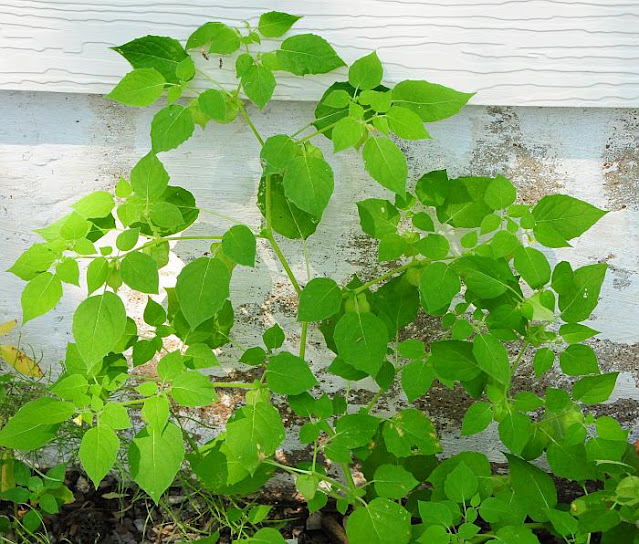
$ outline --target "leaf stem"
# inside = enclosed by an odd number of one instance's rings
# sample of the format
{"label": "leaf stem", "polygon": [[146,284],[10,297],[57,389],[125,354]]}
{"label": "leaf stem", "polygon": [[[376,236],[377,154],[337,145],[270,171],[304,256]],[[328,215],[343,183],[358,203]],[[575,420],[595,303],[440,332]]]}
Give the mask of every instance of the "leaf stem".
{"label": "leaf stem", "polygon": [[244,106],[241,102],[240,105],[240,112],[247,123],[252,132],[262,147],[265,144],[263,139],[257,130],[254,124],[248,115]]}
{"label": "leaf stem", "polygon": [[514,375],[521,361],[526,350],[530,344],[531,343],[527,341],[515,360],[512,367],[511,375]]}
{"label": "leaf stem", "polygon": [[308,322],[303,322],[302,324],[301,333],[300,344],[299,357],[302,359],[306,358],[305,357],[306,345],[308,326]]}
{"label": "leaf stem", "polygon": [[285,257],[273,235],[267,225],[267,230],[266,237],[284,269],[290,281],[298,295],[301,293],[301,288],[290,267]]}
{"label": "leaf stem", "polygon": [[373,397],[366,407],[366,413],[369,413],[373,407],[385,391],[381,388]]}
{"label": "leaf stem", "polygon": [[409,268],[414,264],[411,262],[393,269],[377,277],[370,281],[363,284],[354,290],[354,294],[358,294],[366,290],[370,287],[375,285],[395,275],[396,274]]}
{"label": "leaf stem", "polygon": [[254,383],[227,382],[211,382],[212,387],[223,388],[248,389],[256,389],[258,386]]}

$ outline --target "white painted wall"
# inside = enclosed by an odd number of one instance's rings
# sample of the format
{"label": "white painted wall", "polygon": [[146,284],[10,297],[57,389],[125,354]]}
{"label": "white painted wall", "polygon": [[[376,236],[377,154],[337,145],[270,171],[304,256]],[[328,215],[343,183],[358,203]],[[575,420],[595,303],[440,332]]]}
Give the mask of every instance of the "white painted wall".
{"label": "white painted wall", "polygon": [[[592,325],[603,333],[594,344],[605,370],[617,369],[623,372],[610,407],[639,438],[639,175],[639,111],[614,107],[639,107],[638,35],[639,3],[635,0],[350,0],[266,1],[84,0],[5,0],[0,7],[0,248],[0,269],[6,269],[37,237],[30,232],[66,214],[70,204],[89,191],[112,187],[149,148],[148,128],[153,111],[128,109],[91,94],[107,92],[130,67],[108,48],[147,33],[185,38],[206,20],[255,21],[262,11],[277,9],[305,15],[295,29],[324,35],[349,62],[376,48],[388,68],[388,81],[421,77],[478,94],[459,116],[428,127],[435,140],[405,146],[413,181],[427,170],[447,167],[452,175],[505,175],[517,182],[523,201],[534,202],[546,193],[562,191],[612,211],[568,250],[548,251],[553,261],[569,257],[578,265],[604,260],[611,266]],[[191,190],[202,207],[220,210],[256,226],[260,217],[252,201],[260,174],[257,145],[242,122],[227,126],[214,126],[163,158],[174,182]],[[353,199],[385,194],[367,177],[354,151],[329,158],[336,174],[336,192],[317,235],[308,242],[312,275],[326,274],[345,281],[354,272],[375,275],[375,248],[361,238]],[[255,325],[292,324],[294,294],[269,251],[260,251],[260,267],[235,275],[233,289],[238,318],[234,336],[248,346],[256,339]],[[284,77],[276,96],[297,102],[274,102],[256,120],[263,135],[294,131],[311,119],[313,106],[304,102],[318,96],[328,81],[344,78],[346,71],[300,80]],[[42,356],[44,366],[54,369],[71,337],[71,316],[84,291],[67,285],[65,297],[56,310],[15,332],[14,341]],[[447,453],[474,446],[500,458],[490,431],[469,444],[459,439],[459,399],[434,392],[423,405],[440,424]],[[0,277],[0,322],[19,316],[22,281],[6,273]],[[310,334],[309,361],[328,389],[341,386],[323,371],[331,360],[317,331]],[[175,255],[162,281],[169,286],[181,265],[208,249],[204,245],[186,241],[175,244]],[[287,241],[282,244],[300,277],[305,277],[301,244]],[[205,214],[192,232],[220,233],[227,225]],[[221,373],[235,366],[238,351],[223,350]],[[141,315],[141,301],[130,299],[129,313]],[[217,58],[204,68],[220,77]],[[529,109],[525,105],[561,106]]]}
{"label": "white painted wall", "polygon": [[[519,186],[523,201],[534,202],[547,192],[564,192],[612,211],[575,243],[573,249],[548,250],[552,261],[568,258],[576,265],[604,261],[611,265],[592,326],[603,333],[594,344],[605,370],[623,371],[614,398],[625,415],[624,424],[635,425],[639,416],[638,371],[637,359],[639,335],[639,163],[638,142],[639,112],[631,110],[564,108],[500,108],[471,106],[452,119],[428,126],[435,139],[405,146],[412,182],[425,171],[446,167],[453,176],[505,174]],[[153,111],[128,109],[99,97],[75,94],[0,92],[0,169],[0,269],[6,269],[37,237],[29,231],[49,223],[66,213],[70,204],[89,191],[111,187],[149,148],[148,128]],[[220,211],[257,226],[260,218],[253,200],[260,174],[257,145],[242,121],[226,126],[211,126],[178,149],[162,155],[173,182],[191,190],[202,207]],[[312,275],[329,275],[344,281],[355,272],[371,278],[381,270],[375,262],[375,247],[363,242],[353,199],[385,194],[365,173],[359,156],[351,150],[337,156],[327,153],[335,172],[336,190],[318,233],[308,244]],[[233,277],[233,297],[239,319],[233,334],[244,346],[259,341],[259,326],[269,327],[275,320],[296,332],[292,307],[295,296],[277,262],[263,247],[256,270],[240,269]],[[52,313],[28,323],[22,330],[21,344],[43,354],[46,366],[54,368],[70,338],[71,316],[85,290],[67,286],[64,300]],[[292,132],[312,118],[312,104],[279,102],[269,105],[263,115],[255,112],[257,128],[266,136],[279,132]],[[441,424],[448,452],[470,446],[455,431],[461,411],[442,408],[428,398],[423,405]],[[19,297],[24,282],[6,273],[0,279],[0,323],[20,314]],[[344,386],[323,371],[331,359],[317,330],[311,332],[308,359],[327,389]],[[170,285],[181,265],[202,254],[207,245],[186,240],[175,245],[176,254],[162,282]],[[306,278],[301,243],[287,240],[282,244],[299,277]],[[189,233],[220,234],[227,225],[205,214]],[[222,350],[223,367],[216,372],[222,375],[237,366],[238,350]],[[492,452],[489,434],[469,444]],[[131,315],[140,315],[144,302],[134,298],[128,302]],[[296,345],[297,336],[288,339]]]}
{"label": "white painted wall", "polygon": [[[427,79],[466,91],[478,91],[473,104],[568,106],[631,107],[639,106],[639,2],[635,0],[302,0],[197,0],[186,2],[167,0],[4,0],[0,6],[0,89],[96,93],[107,93],[129,68],[126,62],[108,48],[146,34],[169,35],[183,40],[202,23],[212,19],[235,24],[247,19],[255,23],[262,12],[275,9],[306,16],[294,26],[297,32],[317,32],[329,40],[348,63],[376,48],[388,69],[388,82],[411,78]],[[306,81],[284,77],[275,96],[285,99],[304,100],[316,98],[327,82],[344,76],[345,70]],[[218,59],[213,58],[207,68],[218,77]],[[234,65],[228,61],[226,71]]]}

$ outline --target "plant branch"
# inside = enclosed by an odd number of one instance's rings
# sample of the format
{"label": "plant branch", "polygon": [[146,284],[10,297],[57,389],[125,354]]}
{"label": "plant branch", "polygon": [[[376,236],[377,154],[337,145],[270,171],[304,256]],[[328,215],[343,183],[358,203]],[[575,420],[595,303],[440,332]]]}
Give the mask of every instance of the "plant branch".
{"label": "plant branch", "polygon": [[363,284],[355,289],[354,290],[354,294],[359,294],[364,291],[373,286],[393,276],[398,273],[403,271],[409,268],[414,264],[411,262],[393,269],[377,277],[370,281]]}
{"label": "plant branch", "polygon": [[265,144],[263,139],[257,130],[254,124],[248,115],[244,106],[241,102],[240,105],[240,112],[247,123],[252,132],[262,147]]}

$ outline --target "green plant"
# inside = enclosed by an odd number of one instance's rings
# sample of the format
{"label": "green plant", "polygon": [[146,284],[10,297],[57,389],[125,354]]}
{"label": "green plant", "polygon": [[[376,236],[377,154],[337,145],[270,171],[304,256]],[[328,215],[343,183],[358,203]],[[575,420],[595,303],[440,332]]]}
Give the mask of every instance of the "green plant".
{"label": "green plant", "polygon": [[[169,37],[146,36],[115,48],[134,67],[108,96],[125,104],[149,107],[166,91],[167,105],[156,113],[151,124],[151,149],[117,185],[114,196],[102,190],[79,199],[68,216],[37,232],[45,240],[29,248],[9,270],[28,282],[21,297],[25,322],[53,309],[63,293],[62,282],[80,285],[80,261],[87,261],[88,297],[77,307],[63,372],[48,396],[25,405],[0,431],[0,446],[22,450],[40,448],[53,438],[60,423],[78,417],[85,429],[78,458],[95,485],[108,473],[126,439],[130,475],[157,503],[186,459],[201,487],[219,495],[247,495],[260,489],[277,471],[291,474],[310,511],[321,509],[333,497],[341,513],[350,513],[346,525],[350,544],[538,542],[535,531],[546,530],[573,544],[590,542],[592,534],[603,533],[603,543],[637,542],[637,456],[617,420],[596,416],[587,409],[608,399],[618,374],[600,372],[596,355],[584,341],[598,333],[583,323],[595,308],[607,265],[593,264],[574,269],[565,260],[552,266],[538,246],[561,248],[593,226],[606,212],[567,195],[547,195],[533,206],[516,204],[516,188],[502,176],[449,178],[445,171],[429,172],[407,185],[407,161],[393,137],[415,140],[430,138],[424,124],[456,115],[472,95],[424,81],[406,80],[390,88],[383,84],[383,67],[374,52],[349,67],[347,79],[330,85],[318,103],[314,119],[293,134],[262,135],[257,131],[241,92],[260,110],[271,99],[279,70],[299,75],[327,73],[346,64],[326,41],[313,34],[293,35],[273,50],[261,51],[262,40],[282,37],[299,18],[272,11],[241,31],[218,22],[206,23],[191,35],[185,46]],[[201,126],[238,120],[247,123],[261,147],[263,170],[256,202],[264,220],[258,230],[238,222],[224,232],[203,236],[179,236],[197,220],[200,211],[191,192],[172,184],[158,154],[178,147]],[[367,281],[355,277],[345,286],[322,276],[306,282],[295,276],[277,241],[279,236],[303,241],[314,234],[334,191],[333,169],[313,141],[328,137],[335,153],[355,148],[371,178],[389,191],[390,199],[369,198],[356,203],[363,232],[379,242],[378,261],[389,264],[386,272]],[[276,325],[263,332],[263,344],[246,348],[239,362],[255,367],[260,378],[247,383],[214,382],[201,371],[224,360],[235,316],[229,298],[231,276],[257,264],[257,239],[270,246],[298,295],[299,344],[293,352],[282,345],[296,333]],[[440,462],[441,447],[433,424],[419,409],[409,408],[387,416],[376,415],[376,402],[399,382],[410,403],[425,395],[435,380],[450,388],[461,386],[475,400],[463,419],[462,435],[479,433],[495,420],[508,457],[509,473],[495,476],[485,455],[468,451]],[[149,296],[143,319],[155,332],[141,337],[117,292],[122,284],[147,295],[159,295],[158,270],[168,263],[169,240],[211,240],[210,254],[184,266],[164,306]],[[305,358],[308,329],[317,325],[335,356],[327,371],[350,382],[373,377],[380,389],[366,406],[353,405],[350,397],[323,393]],[[218,388],[245,390],[245,403],[234,411],[222,433],[202,445],[184,428],[180,409],[214,404]],[[306,419],[297,438],[311,450],[308,461],[291,467],[273,459],[287,433],[274,401]],[[513,377],[525,376],[529,386],[554,366],[556,358],[563,374],[578,378],[569,390],[547,387],[541,396],[513,388]],[[227,88],[193,62],[200,54],[235,55],[237,83]],[[580,483],[584,494],[570,505],[559,504],[553,478],[529,462],[544,454],[554,475]],[[428,345],[404,332],[421,312],[441,318],[444,336]],[[158,356],[157,377],[136,385],[128,370]],[[266,528],[248,541],[284,542],[277,530]],[[128,441],[132,409],[145,425]],[[171,335],[181,340],[181,348],[167,353],[163,340]],[[341,476],[326,473],[323,457],[340,467]],[[199,93],[192,84],[196,75],[211,87]],[[357,486],[352,475],[357,466],[367,483]]]}

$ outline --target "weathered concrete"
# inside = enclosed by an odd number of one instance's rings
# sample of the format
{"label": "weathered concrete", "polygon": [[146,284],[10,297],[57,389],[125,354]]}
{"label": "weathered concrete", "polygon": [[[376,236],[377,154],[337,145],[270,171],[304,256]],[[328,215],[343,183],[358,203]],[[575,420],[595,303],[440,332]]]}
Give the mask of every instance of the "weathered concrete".
{"label": "weathered concrete", "polygon": [[[411,181],[431,169],[447,168],[452,176],[505,174],[519,186],[522,202],[534,202],[546,193],[561,191],[612,211],[570,248],[546,252],[553,262],[568,258],[578,265],[602,261],[611,265],[592,325],[602,333],[593,343],[605,370],[616,369],[622,372],[612,400],[597,410],[615,415],[638,436],[639,400],[639,318],[639,111],[624,109],[517,108],[469,106],[457,117],[429,126],[433,141],[401,144],[409,158]],[[1,268],[6,269],[37,237],[29,231],[46,225],[66,213],[70,204],[89,191],[111,187],[148,149],[148,130],[152,112],[125,108],[97,96],[44,93],[0,92],[0,168],[0,237],[2,241]],[[257,227],[260,219],[253,200],[259,178],[258,146],[242,121],[230,125],[207,128],[182,147],[162,156],[173,182],[191,190],[202,207],[217,210]],[[385,194],[383,190],[368,178],[355,151],[327,155],[335,171],[336,190],[317,235],[306,243],[311,275],[329,275],[344,281],[354,272],[371,278],[382,270],[375,262],[375,244],[360,234],[354,199]],[[233,298],[238,319],[232,335],[243,345],[252,345],[261,330],[276,321],[295,332],[287,341],[294,345],[300,330],[294,323],[295,296],[274,257],[262,247],[257,268],[238,270],[233,281]],[[85,291],[68,286],[63,300],[53,313],[31,322],[21,330],[21,344],[43,354],[45,364],[54,367],[70,338],[71,314]],[[436,387],[420,404],[438,423],[447,452],[477,447],[500,459],[495,431],[490,429],[478,437],[459,439],[460,407],[468,402],[462,394]],[[265,135],[293,131],[307,123],[313,114],[310,103],[272,103],[263,115],[255,114],[257,127]],[[308,357],[326,389],[339,390],[344,385],[324,371],[331,358],[318,331],[311,331]],[[20,315],[21,281],[7,273],[0,278],[0,321]],[[164,285],[170,285],[182,265],[208,249],[204,243],[185,241],[174,245],[175,255],[163,276]],[[299,278],[307,278],[301,242],[285,241],[281,244]],[[238,398],[225,397],[217,410],[197,410],[198,415],[215,425],[225,420]],[[204,213],[190,233],[219,234],[229,223]],[[220,375],[237,366],[238,349],[222,349]],[[413,330],[427,339],[437,334],[436,319],[423,319]],[[371,382],[362,382],[366,388],[350,391],[354,398],[366,401],[375,389]],[[129,313],[140,317],[144,302],[141,297],[130,297]],[[381,408],[389,410],[403,402],[400,395],[381,402]],[[557,373],[547,377],[551,383],[568,383]],[[522,384],[530,384],[530,377],[523,376]]]}

